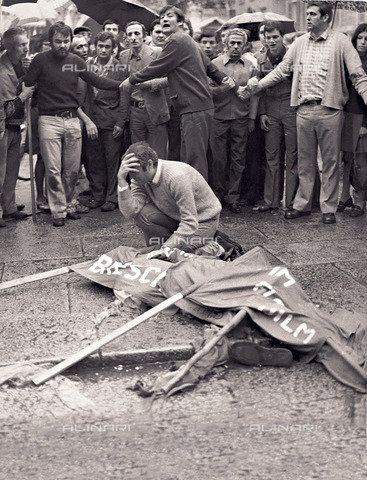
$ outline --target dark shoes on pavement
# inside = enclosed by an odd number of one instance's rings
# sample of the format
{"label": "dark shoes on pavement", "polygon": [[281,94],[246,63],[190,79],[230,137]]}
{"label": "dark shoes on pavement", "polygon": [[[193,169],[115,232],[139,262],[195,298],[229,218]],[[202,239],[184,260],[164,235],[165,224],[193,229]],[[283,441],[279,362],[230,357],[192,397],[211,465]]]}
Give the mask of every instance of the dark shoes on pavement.
{"label": "dark shoes on pavement", "polygon": [[240,214],[242,210],[241,209],[240,205],[237,203],[227,204],[228,211],[229,210],[233,213]]}
{"label": "dark shoes on pavement", "polygon": [[17,220],[25,220],[28,216],[28,214],[24,212],[20,211],[17,210],[17,211],[13,213],[8,215],[4,215],[4,218],[13,218]]}
{"label": "dark shoes on pavement", "polygon": [[360,206],[354,205],[351,210],[349,215],[354,218],[356,217],[363,216],[364,214],[364,208],[363,210]]}
{"label": "dark shoes on pavement", "polygon": [[337,212],[342,212],[348,207],[353,207],[353,201],[351,197],[350,196],[346,202],[339,201],[337,208]]}
{"label": "dark shoes on pavement", "polygon": [[264,212],[278,210],[278,208],[272,207],[270,205],[264,204],[265,205],[261,205],[258,207],[258,211],[260,212]]}
{"label": "dark shoes on pavement", "polygon": [[67,213],[67,214],[66,218],[69,219],[73,220],[77,220],[81,219],[81,216],[76,212],[72,212],[74,213]]}
{"label": "dark shoes on pavement", "polygon": [[289,219],[295,219],[303,216],[307,216],[311,215],[311,211],[300,211],[295,209],[291,209],[284,213],[284,218]]}
{"label": "dark shoes on pavement", "polygon": [[334,213],[326,213],[322,214],[322,222],[325,224],[332,224],[336,223],[336,218]]}
{"label": "dark shoes on pavement", "polygon": [[65,222],[64,218],[54,218],[53,221],[53,226],[58,227],[64,226]]}
{"label": "dark shoes on pavement", "polygon": [[229,350],[230,358],[248,366],[264,366],[287,367],[291,366],[293,360],[293,356],[291,351],[285,348],[277,347],[278,346],[271,347],[263,346],[259,344],[244,340],[239,340],[232,343]]}
{"label": "dark shoes on pavement", "polygon": [[83,203],[85,206],[91,208],[89,209],[94,209],[100,207],[104,204],[104,201],[99,201],[92,198],[85,201],[83,201]]}
{"label": "dark shoes on pavement", "polygon": [[90,209],[90,208],[86,206],[79,203],[76,206],[76,213],[80,214],[84,214],[89,213]]}
{"label": "dark shoes on pavement", "polygon": [[109,201],[106,201],[101,207],[101,211],[103,212],[112,211],[116,209],[117,207],[117,203]]}

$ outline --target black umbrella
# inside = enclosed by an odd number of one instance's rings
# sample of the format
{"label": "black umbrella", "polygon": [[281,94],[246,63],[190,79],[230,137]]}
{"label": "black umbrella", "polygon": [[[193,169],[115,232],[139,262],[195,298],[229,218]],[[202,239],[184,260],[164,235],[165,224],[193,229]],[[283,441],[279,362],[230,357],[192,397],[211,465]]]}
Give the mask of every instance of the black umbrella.
{"label": "black umbrella", "polygon": [[294,25],[294,21],[286,16],[271,12],[260,12],[248,13],[246,12],[231,18],[223,24],[220,30],[224,28],[228,25],[235,24],[242,28],[247,29],[250,33],[249,41],[254,41],[259,39],[258,30],[261,23],[265,21],[275,21],[279,22],[282,26],[284,33],[290,33],[295,31]]}
{"label": "black umbrella", "polygon": [[100,24],[102,24],[105,20],[110,18],[116,20],[123,29],[128,22],[137,20],[149,28],[151,23],[158,17],[157,13],[142,4],[136,0],[73,0],[79,12],[89,16]]}

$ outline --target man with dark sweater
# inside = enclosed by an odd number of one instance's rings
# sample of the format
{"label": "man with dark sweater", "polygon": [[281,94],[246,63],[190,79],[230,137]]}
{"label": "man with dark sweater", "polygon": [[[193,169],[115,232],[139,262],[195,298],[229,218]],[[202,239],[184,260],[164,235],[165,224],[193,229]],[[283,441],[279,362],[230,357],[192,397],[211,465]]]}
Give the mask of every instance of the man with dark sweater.
{"label": "man with dark sweater", "polygon": [[173,105],[180,117],[181,133],[181,160],[196,168],[207,180],[208,177],[207,153],[209,137],[214,111],[214,107],[207,79],[207,75],[217,83],[225,85],[229,90],[235,87],[234,82],[216,68],[202,51],[197,43],[188,35],[183,32],[181,28],[185,20],[182,11],[176,7],[166,6],[159,12],[163,31],[168,37],[164,45],[161,55],[140,71],[133,74],[122,83],[125,87],[166,75],[168,79],[170,95]]}
{"label": "man with dark sweater", "polygon": [[70,53],[72,34],[70,27],[61,22],[57,22],[49,28],[49,39],[51,46],[51,50],[38,54],[32,61],[25,82],[26,86],[38,85],[39,127],[41,153],[45,163],[48,199],[54,226],[63,226],[65,218],[76,220],[81,217],[76,211],[75,187],[80,166],[81,146],[81,129],[77,111],[79,105],[77,91],[77,86],[79,77],[98,88],[110,90],[119,89],[120,82],[99,76],[88,70],[87,64],[79,57]]}
{"label": "man with dark sweater", "polygon": [[[192,167],[182,162],[168,161],[159,159],[155,151],[144,142],[139,142],[130,146],[122,160],[118,176],[118,197],[120,210],[125,217],[134,219],[136,223],[143,231],[147,245],[160,245],[163,251],[166,246],[170,249],[177,248],[190,252],[213,240],[218,227],[221,208],[220,203],[200,173]],[[127,180],[128,175],[131,181],[130,187]]]}

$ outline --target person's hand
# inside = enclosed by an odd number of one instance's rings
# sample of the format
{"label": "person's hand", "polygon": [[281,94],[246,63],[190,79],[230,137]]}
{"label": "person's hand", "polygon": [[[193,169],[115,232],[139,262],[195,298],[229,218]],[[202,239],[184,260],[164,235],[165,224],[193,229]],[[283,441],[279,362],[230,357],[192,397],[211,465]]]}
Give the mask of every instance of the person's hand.
{"label": "person's hand", "polygon": [[248,127],[249,133],[252,133],[255,129],[255,120],[251,119],[249,119]]}
{"label": "person's hand", "polygon": [[172,249],[166,246],[162,246],[162,248],[158,250],[155,250],[145,255],[147,259],[157,258],[164,259],[168,258],[172,255],[173,251]]}
{"label": "person's hand", "polygon": [[95,125],[93,121],[89,120],[90,121],[86,121],[85,126],[88,138],[94,140],[98,138],[98,129],[96,125]]}
{"label": "person's hand", "polygon": [[359,133],[359,137],[360,136],[362,137],[367,135],[367,128],[362,126],[360,129]]}
{"label": "person's hand", "polygon": [[21,60],[23,66],[25,70],[28,70],[32,59],[30,57],[26,57],[22,59],[22,62]]}
{"label": "person's hand", "polygon": [[246,86],[242,86],[237,90],[236,95],[243,101],[247,100],[251,95]]}
{"label": "person's hand", "polygon": [[122,187],[126,185],[127,183],[126,179],[129,173],[138,173],[140,170],[140,164],[138,160],[136,158],[134,153],[130,153],[124,157],[121,163],[118,174],[118,184]]}
{"label": "person's hand", "polygon": [[247,83],[247,89],[248,89],[250,93],[255,93],[258,88],[259,81],[256,77],[251,77]]}
{"label": "person's hand", "polygon": [[233,89],[235,86],[236,85],[234,80],[231,77],[227,76],[225,77],[224,77],[221,84],[223,85],[221,86],[226,86],[228,90]]}
{"label": "person's hand", "polygon": [[35,88],[36,87],[32,86],[26,87],[23,82],[22,87],[22,91],[19,96],[20,100],[23,102],[24,102],[29,98],[31,98],[34,92]]}
{"label": "person's hand", "polygon": [[130,82],[129,78],[125,79],[120,85],[119,88],[123,90],[130,90],[132,86]]}
{"label": "person's hand", "polygon": [[120,127],[116,125],[115,124],[113,131],[113,138],[115,139],[121,136],[123,132],[123,129]]}
{"label": "person's hand", "polygon": [[269,118],[266,114],[262,114],[260,118],[261,124],[261,129],[267,132],[269,131],[269,127],[271,124],[271,122]]}

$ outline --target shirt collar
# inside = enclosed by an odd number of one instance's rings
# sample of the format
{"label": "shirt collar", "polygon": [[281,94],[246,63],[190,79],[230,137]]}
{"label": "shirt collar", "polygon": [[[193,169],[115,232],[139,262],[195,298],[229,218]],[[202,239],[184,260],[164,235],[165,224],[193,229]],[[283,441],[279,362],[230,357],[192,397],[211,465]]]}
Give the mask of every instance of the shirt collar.
{"label": "shirt collar", "polygon": [[322,34],[317,37],[315,37],[311,31],[310,35],[310,39],[317,41],[321,39],[324,40],[326,40],[331,33],[331,29],[329,26]]}
{"label": "shirt collar", "polygon": [[244,63],[244,58],[243,60],[242,55],[237,62],[236,62],[229,57],[227,53],[224,53],[223,56],[223,64],[226,65],[231,62],[233,63],[237,63],[240,62]]}
{"label": "shirt collar", "polygon": [[159,181],[161,176],[162,170],[162,160],[160,159],[158,159],[157,166],[157,168],[154,176],[151,182],[153,184],[158,184]]}

